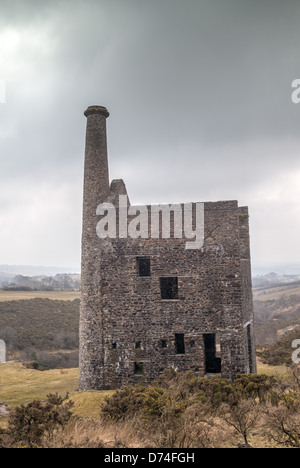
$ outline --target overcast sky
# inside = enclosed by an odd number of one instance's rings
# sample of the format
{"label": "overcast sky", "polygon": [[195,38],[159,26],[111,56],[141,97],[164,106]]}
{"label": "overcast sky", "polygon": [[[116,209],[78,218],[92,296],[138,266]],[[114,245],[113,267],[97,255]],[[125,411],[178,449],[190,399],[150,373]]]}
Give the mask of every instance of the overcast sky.
{"label": "overcast sky", "polygon": [[86,120],[83,114],[88,105],[105,105],[111,114],[107,122],[111,179],[120,177],[125,180],[132,203],[210,201],[237,199],[240,205],[248,205],[250,212],[252,262],[254,267],[293,263],[300,264],[300,105],[291,103],[292,81],[300,76],[300,0],[109,0],[0,0],[0,80],[6,84],[6,103],[0,103],[0,264],[30,264],[80,268],[80,253],[83,165]]}

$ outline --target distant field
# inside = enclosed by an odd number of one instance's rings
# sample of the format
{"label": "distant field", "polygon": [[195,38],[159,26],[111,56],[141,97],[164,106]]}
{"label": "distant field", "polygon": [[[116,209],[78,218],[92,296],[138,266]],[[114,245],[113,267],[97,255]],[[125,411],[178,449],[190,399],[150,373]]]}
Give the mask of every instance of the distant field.
{"label": "distant field", "polygon": [[254,295],[255,300],[265,301],[268,300],[277,300],[281,298],[282,296],[286,297],[293,296],[293,295],[300,296],[300,285],[296,284],[298,285],[282,285],[268,289],[267,288],[262,290],[254,290],[253,296]]}
{"label": "distant field", "polygon": [[36,298],[58,300],[66,300],[64,301],[72,300],[70,301],[80,298],[80,292],[74,291],[0,291],[0,302],[4,302],[18,300],[34,299]]}

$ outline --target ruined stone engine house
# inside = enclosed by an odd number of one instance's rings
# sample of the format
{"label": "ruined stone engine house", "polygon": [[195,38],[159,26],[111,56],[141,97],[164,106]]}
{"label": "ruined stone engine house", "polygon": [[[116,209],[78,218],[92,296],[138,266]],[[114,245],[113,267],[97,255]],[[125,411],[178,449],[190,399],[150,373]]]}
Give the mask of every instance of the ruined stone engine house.
{"label": "ruined stone engine house", "polygon": [[237,201],[204,202],[204,243],[201,249],[185,249],[186,239],[172,237],[172,228],[170,238],[119,238],[100,239],[95,232],[99,218],[96,213],[100,203],[107,202],[117,205],[120,195],[128,195],[123,180],[115,180],[109,183],[106,128],[106,120],[109,114],[106,108],[94,105],[86,110],[87,123],[84,180],[81,304],[80,321],[80,367],[79,390],[100,389],[112,389],[142,380],[148,383],[155,379],[167,368],[172,367],[178,371],[192,370],[196,375],[201,376],[220,373],[224,377],[233,379],[237,373],[256,373],[248,213],[247,207],[239,207]]}

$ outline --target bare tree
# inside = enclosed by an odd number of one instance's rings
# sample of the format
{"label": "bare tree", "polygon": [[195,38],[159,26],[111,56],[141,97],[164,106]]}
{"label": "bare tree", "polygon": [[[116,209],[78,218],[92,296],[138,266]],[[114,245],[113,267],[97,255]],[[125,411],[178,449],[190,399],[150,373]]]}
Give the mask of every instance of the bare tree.
{"label": "bare tree", "polygon": [[260,409],[260,405],[253,399],[248,399],[246,400],[241,400],[234,404],[228,404],[226,403],[222,405],[219,410],[220,417],[230,426],[234,428],[237,433],[243,436],[246,446],[250,446],[248,440],[250,431],[257,425],[261,410]]}
{"label": "bare tree", "polygon": [[297,392],[293,392],[288,394],[283,395],[281,402],[279,402],[278,406],[267,406],[265,411],[268,423],[267,425],[269,437],[279,444],[287,447],[300,448],[300,401]]}

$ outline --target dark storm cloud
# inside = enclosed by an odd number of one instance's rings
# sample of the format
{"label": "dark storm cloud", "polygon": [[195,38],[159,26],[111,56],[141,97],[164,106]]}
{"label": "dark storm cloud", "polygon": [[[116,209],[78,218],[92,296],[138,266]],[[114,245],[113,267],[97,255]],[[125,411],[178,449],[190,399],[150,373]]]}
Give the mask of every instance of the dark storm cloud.
{"label": "dark storm cloud", "polygon": [[[90,104],[106,105],[111,113],[108,123],[109,150],[112,177],[125,177],[133,200],[161,201],[238,198],[258,214],[260,200],[254,195],[259,193],[262,200],[267,197],[265,186],[276,200],[279,176],[300,170],[299,153],[300,106],[291,104],[291,82],[300,76],[300,67],[298,58],[300,1],[258,0],[186,0],[141,1],[137,0],[94,0],[10,1],[0,0],[0,42],[3,49],[0,59],[0,78],[7,81],[7,104],[0,106],[0,180],[2,193],[1,220],[15,230],[18,210],[21,206],[27,230],[23,227],[24,246],[36,241],[36,232],[41,239],[38,254],[41,261],[26,259],[27,263],[51,262],[54,254],[43,257],[44,248],[50,236],[57,239],[57,262],[70,262],[72,257],[79,259],[81,195],[85,124],[83,111]],[[64,247],[74,235],[78,241],[78,249],[74,246],[68,257],[61,257]],[[63,233],[58,227],[65,218]],[[258,233],[265,229],[262,224],[256,228]],[[10,207],[14,200],[15,211]]]}
{"label": "dark storm cloud", "polygon": [[[26,149],[37,134],[44,134],[44,141],[51,140],[52,157],[61,159],[61,149],[66,160],[74,150],[76,134],[80,127],[83,107],[96,101],[108,106],[112,112],[113,151],[127,153],[142,149],[150,144],[153,149],[181,145],[183,141],[201,143],[208,145],[240,140],[283,135],[298,135],[299,111],[290,101],[291,81],[299,74],[298,57],[300,3],[296,2],[261,1],[257,2],[233,1],[189,1],[185,3],[174,0],[161,2],[103,2],[99,1],[21,2],[5,2],[2,24],[48,30],[48,39],[54,41],[54,51],[47,57],[31,57],[32,67],[36,67],[33,83],[22,83],[24,87],[31,87],[28,98],[19,96],[19,114],[26,117],[20,125],[20,132],[27,138]],[[35,100],[35,89],[44,88]],[[17,10],[16,3],[23,6]]]}

